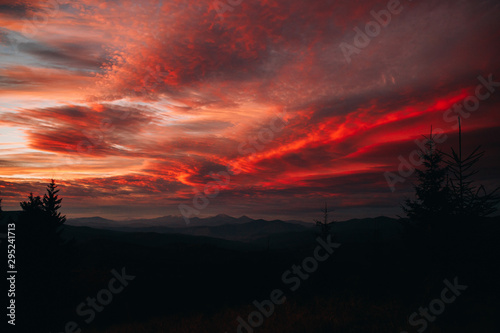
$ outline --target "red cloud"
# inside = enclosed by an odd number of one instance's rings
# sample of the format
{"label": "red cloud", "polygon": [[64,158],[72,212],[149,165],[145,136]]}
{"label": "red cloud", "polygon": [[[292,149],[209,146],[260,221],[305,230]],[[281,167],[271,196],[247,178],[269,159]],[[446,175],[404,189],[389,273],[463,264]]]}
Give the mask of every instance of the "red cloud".
{"label": "red cloud", "polygon": [[[245,1],[222,14],[211,0],[190,4],[180,0],[140,2],[132,1],[107,2],[89,0],[67,2],[33,37],[22,36],[22,21],[44,6],[42,2],[1,3],[2,40],[18,40],[18,54],[2,54],[0,70],[0,129],[13,127],[24,133],[24,147],[0,151],[1,162],[8,203],[60,171],[69,206],[81,206],[83,197],[94,205],[139,207],[168,205],[170,213],[177,214],[176,204],[191,200],[194,194],[212,180],[211,173],[224,172],[231,166],[240,170],[222,190],[205,213],[229,210],[243,214],[250,210],[263,214],[288,215],[283,207],[291,207],[289,216],[306,212],[320,198],[330,197],[348,209],[377,211],[398,206],[398,199],[389,192],[382,172],[396,168],[398,156],[414,149],[413,139],[428,133],[430,125],[442,128],[452,139],[455,129],[442,119],[445,111],[474,92],[479,74],[500,80],[498,7],[494,1],[474,2],[434,1],[404,5],[404,10],[348,64],[338,45],[353,41],[355,27],[363,27],[372,17],[369,12],[383,9],[386,4],[375,1],[330,2],[326,1]],[[483,132],[493,133],[500,123],[495,111],[500,101],[495,93],[464,121],[464,130],[478,142]],[[270,132],[272,119],[286,110],[286,127]],[[492,159],[487,167],[491,180],[499,177],[493,170],[498,161]],[[492,135],[485,138],[493,148],[499,143]],[[9,148],[12,143],[0,136]]]}

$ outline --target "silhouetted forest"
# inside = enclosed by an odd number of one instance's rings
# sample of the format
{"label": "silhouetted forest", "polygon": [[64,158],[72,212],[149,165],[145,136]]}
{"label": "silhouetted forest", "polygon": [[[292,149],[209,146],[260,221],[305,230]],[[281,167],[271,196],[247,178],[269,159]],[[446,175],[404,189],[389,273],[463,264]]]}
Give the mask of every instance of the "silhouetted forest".
{"label": "silhouetted forest", "polygon": [[[53,179],[42,196],[31,194],[21,203],[19,212],[0,212],[3,230],[8,223],[16,223],[16,257],[18,268],[16,329],[28,332],[263,332],[496,332],[500,274],[500,219],[494,216],[499,202],[498,189],[489,192],[473,178],[479,171],[477,162],[486,154],[478,147],[468,154],[462,152],[462,134],[457,150],[443,151],[436,143],[431,132],[421,153],[422,165],[416,172],[413,198],[402,199],[402,212],[406,215],[398,219],[384,218],[335,222],[330,219],[327,204],[318,215],[323,217],[310,226],[286,226],[288,231],[264,232],[270,225],[251,220],[230,226],[232,230],[265,224],[251,240],[239,241],[182,234],[127,230],[111,230],[69,225],[61,212],[62,198]],[[444,280],[466,286],[439,315],[423,315],[418,310],[443,296]],[[269,317],[253,303],[266,304],[275,289],[283,291],[283,302],[274,304]],[[334,242],[331,253],[323,244],[325,261],[317,260],[314,270],[305,259],[315,256],[324,242]],[[262,323],[253,328],[249,322],[254,311],[261,311]],[[359,226],[349,231],[348,223]],[[224,223],[216,232],[228,227]]]}

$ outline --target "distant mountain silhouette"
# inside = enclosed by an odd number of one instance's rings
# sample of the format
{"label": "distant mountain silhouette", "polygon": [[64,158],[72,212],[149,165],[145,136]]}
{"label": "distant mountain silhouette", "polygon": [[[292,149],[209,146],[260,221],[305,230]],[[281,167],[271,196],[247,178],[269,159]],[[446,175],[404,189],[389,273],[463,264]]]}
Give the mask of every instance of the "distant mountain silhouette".
{"label": "distant mountain silhouette", "polygon": [[[151,219],[135,219],[120,221],[107,219],[100,217],[89,217],[68,219],[68,225],[85,226],[100,228],[133,227],[154,227],[181,228],[186,228],[202,226],[218,226],[230,224],[244,224],[255,220],[246,216],[242,216],[238,218],[224,214],[220,214],[215,216],[206,218],[201,218],[195,217],[190,219],[190,225],[186,224],[182,216],[174,216],[170,215]],[[296,220],[290,220],[288,221],[282,221],[292,224],[296,224],[304,226],[313,226],[312,223],[308,223]]]}
{"label": "distant mountain silhouette", "polygon": [[[125,232],[146,233],[180,234],[194,236],[199,236],[243,242],[255,242],[272,236],[276,241],[280,239],[283,244],[293,241],[299,241],[303,238],[308,239],[315,237],[316,229],[314,224],[296,220],[288,221],[277,220],[269,221],[261,219],[255,220],[245,216],[237,218],[222,214],[213,217],[205,218],[193,218],[190,224],[186,225],[182,217],[168,216],[151,219],[140,219],[125,221],[115,221],[97,217],[69,219],[67,224],[74,226],[85,226],[93,228]],[[333,225],[332,232],[339,234],[338,241],[353,242],[376,241],[398,238],[401,231],[401,226],[396,219],[381,216],[376,218],[354,219],[342,222],[337,222]],[[257,243],[264,243],[264,240]]]}
{"label": "distant mountain silhouette", "polygon": [[[94,237],[108,235],[107,231],[115,231],[113,238],[129,237],[124,234],[141,234],[140,239],[142,240],[150,238],[159,243],[164,241],[171,243],[177,240],[182,240],[188,243],[198,243],[217,244],[223,247],[235,247],[235,244],[229,243],[222,245],[219,241],[241,242],[265,248],[270,243],[271,247],[282,248],[288,247],[292,244],[300,244],[316,238],[318,231],[314,224],[296,220],[283,221],[279,220],[268,221],[263,219],[253,219],[244,215],[238,218],[223,214],[206,218],[193,218],[188,226],[180,216],[167,216],[150,219],[138,219],[123,221],[117,221],[96,216],[90,217],[69,219],[66,223],[67,234],[80,238]],[[376,218],[354,219],[334,223],[331,231],[336,235],[336,241],[343,243],[377,242],[397,239],[401,237],[402,228],[397,219],[381,216]],[[4,212],[2,223],[7,223],[8,217],[16,219],[19,212]],[[157,234],[170,234],[166,238]]]}
{"label": "distant mountain silhouette", "polygon": [[97,217],[81,218],[68,220],[68,225],[77,226],[84,226],[99,229],[103,229],[126,232],[135,232],[181,234],[195,236],[202,236],[230,240],[247,242],[274,234],[301,231],[312,228],[314,225],[299,221],[290,222],[278,220],[268,221],[262,219],[254,220],[246,216],[237,218],[222,214],[216,216],[207,218],[194,218],[190,224],[186,225],[183,218],[174,216],[167,216],[154,219],[142,219],[126,221],[115,221]]}
{"label": "distant mountain silhouette", "polygon": [[148,247],[169,248],[181,244],[187,244],[193,246],[211,246],[225,249],[238,250],[242,250],[251,249],[251,246],[243,243],[208,237],[186,235],[174,233],[141,232],[134,228],[130,228],[128,233],[117,229],[113,230],[103,229],[81,226],[66,226],[64,231],[63,236],[69,239],[73,238],[80,243],[94,248],[95,246],[102,247],[111,248],[116,245],[121,248],[125,244],[131,244],[137,246]]}

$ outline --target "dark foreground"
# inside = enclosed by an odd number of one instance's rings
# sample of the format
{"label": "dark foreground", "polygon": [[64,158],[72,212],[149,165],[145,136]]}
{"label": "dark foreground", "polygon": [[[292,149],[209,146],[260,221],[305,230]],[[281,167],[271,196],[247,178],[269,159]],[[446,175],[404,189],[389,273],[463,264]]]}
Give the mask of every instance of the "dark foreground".
{"label": "dark foreground", "polygon": [[[18,282],[19,301],[16,317],[16,331],[23,332],[135,332],[380,332],[497,332],[497,317],[500,295],[500,226],[499,219],[487,219],[429,234],[410,233],[396,236],[387,234],[385,229],[363,230],[356,236],[344,234],[338,229],[330,246],[317,240],[316,230],[312,228],[269,236],[242,242],[186,235],[124,232],[94,229],[86,227],[65,226],[64,237],[76,239],[68,272],[48,271],[44,266],[33,272],[23,272],[23,258],[19,257],[19,273],[31,276]],[[24,246],[20,234],[17,246]],[[399,228],[398,221],[393,221],[395,229]]]}

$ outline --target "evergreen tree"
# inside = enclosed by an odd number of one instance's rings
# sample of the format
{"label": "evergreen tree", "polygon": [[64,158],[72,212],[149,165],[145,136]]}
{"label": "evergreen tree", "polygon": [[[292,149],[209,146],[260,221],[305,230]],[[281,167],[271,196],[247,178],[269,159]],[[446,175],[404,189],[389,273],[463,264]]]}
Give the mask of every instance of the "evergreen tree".
{"label": "evergreen tree", "polygon": [[427,140],[425,146],[425,150],[420,151],[420,156],[423,163],[423,170],[416,169],[417,183],[414,187],[416,198],[415,200],[407,199],[402,207],[408,218],[418,226],[427,231],[432,228],[440,225],[449,218],[449,190],[446,183],[447,167],[443,165],[443,153],[436,148],[436,144],[432,134],[432,127],[431,132],[428,138],[424,136]]}
{"label": "evergreen tree", "polygon": [[61,230],[67,218],[59,212],[62,200],[58,195],[59,191],[54,180],[51,180],[44,195],[43,199],[39,196],[35,196],[31,192],[27,201],[21,202],[22,213],[20,217],[21,224],[26,230],[26,235],[30,235],[34,237],[33,242],[37,243],[43,241],[44,247],[52,247],[65,243],[60,236]]}
{"label": "evergreen tree", "polygon": [[446,162],[448,166],[450,175],[448,181],[451,192],[451,202],[453,214],[459,220],[469,220],[472,218],[479,218],[488,216],[496,211],[496,206],[500,201],[497,194],[498,188],[488,194],[483,185],[476,185],[473,180],[473,176],[479,172],[474,169],[477,162],[484,156],[485,152],[480,150],[480,146],[476,147],[465,159],[462,154],[462,137],[460,117],[458,118],[459,126],[459,142],[458,153],[451,147],[451,154],[444,154],[447,158]]}
{"label": "evergreen tree", "polygon": [[29,214],[34,214],[39,215],[42,213],[43,209],[43,204],[40,196],[34,196],[31,192],[28,198],[28,201],[21,202],[20,205],[24,213]]}
{"label": "evergreen tree", "polygon": [[323,221],[318,220],[314,220],[316,223],[316,227],[317,225],[320,229],[320,234],[322,238],[326,240],[328,235],[330,234],[330,230],[332,226],[335,221],[331,220],[333,221],[328,222],[328,210],[326,202],[325,201],[325,206],[323,210],[322,209],[324,216]]}
{"label": "evergreen tree", "polygon": [[[62,200],[58,196],[58,190],[54,180],[52,180],[43,199],[30,193],[28,200],[20,203],[22,210],[16,228],[19,235],[19,247],[18,256],[23,265],[23,276],[19,278],[22,286],[19,296],[20,302],[20,315],[25,316],[21,318],[25,329],[31,329],[35,328],[45,330],[60,327],[61,313],[69,308],[65,305],[66,297],[69,291],[69,282],[74,259],[74,252],[73,241],[66,241],[62,235],[63,225],[66,219],[59,211]],[[46,306],[40,309],[40,300],[44,300]],[[28,320],[28,315],[34,320]]]}
{"label": "evergreen tree", "polygon": [[60,200],[58,196],[59,190],[58,190],[54,180],[52,179],[50,184],[47,187],[47,192],[43,198],[43,209],[47,215],[48,221],[52,227],[57,228],[63,225],[66,221],[66,217],[62,215],[59,211],[61,207],[62,197]]}

